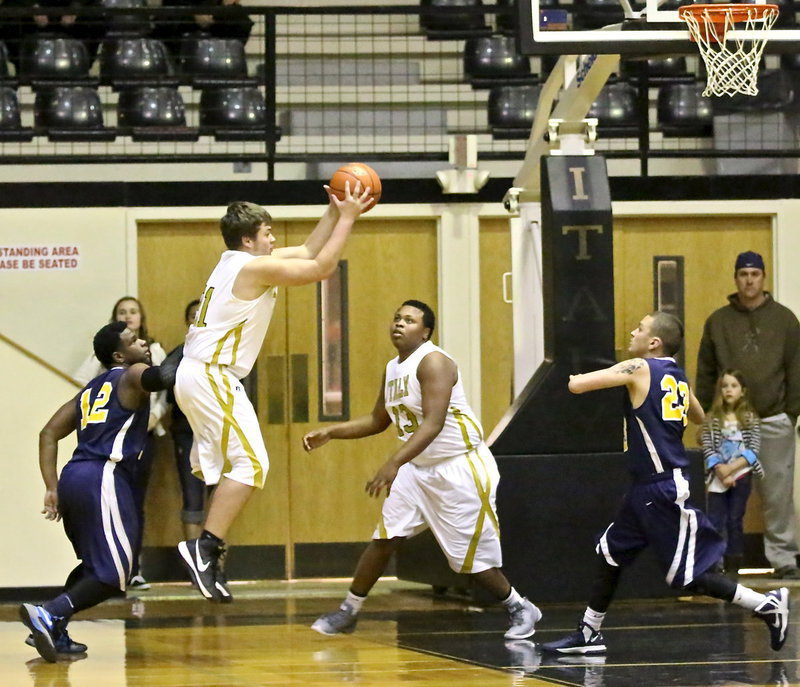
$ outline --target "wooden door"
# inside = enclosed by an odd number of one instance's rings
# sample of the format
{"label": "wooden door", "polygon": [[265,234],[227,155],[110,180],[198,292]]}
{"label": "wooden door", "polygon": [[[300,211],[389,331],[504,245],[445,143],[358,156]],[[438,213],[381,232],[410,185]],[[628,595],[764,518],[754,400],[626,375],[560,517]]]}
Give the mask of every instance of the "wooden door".
{"label": "wooden door", "polygon": [[[673,256],[682,258],[683,272],[685,343],[685,367],[691,384],[695,379],[697,354],[705,320],[716,309],[727,303],[727,296],[735,291],[733,275],[736,256],[742,251],[753,250],[763,255],[766,267],[767,289],[771,290],[772,260],[772,224],[770,216],[725,216],[713,217],[680,216],[656,217],[614,217],[614,278],[616,325],[616,346],[618,359],[626,357],[630,333],[644,314],[654,309],[654,257]],[[754,490],[748,504],[745,526],[747,532],[763,532],[759,495]],[[697,433],[691,426],[685,435],[686,446],[698,446]]]}
{"label": "wooden door", "polygon": [[[235,545],[288,545],[299,542],[362,542],[370,538],[381,503],[365,496],[363,486],[397,441],[391,430],[378,437],[350,442],[335,442],[309,455],[302,450],[302,434],[319,425],[318,340],[317,284],[304,286],[280,289],[278,303],[256,366],[255,401],[270,459],[270,471],[264,491],[256,493],[230,532],[229,541]],[[436,224],[434,220],[371,221],[362,218],[351,238],[344,258],[347,268],[349,363],[349,406],[351,418],[372,411],[386,362],[395,354],[387,332],[395,308],[405,299],[416,298],[437,309]],[[145,305],[151,330],[168,349],[181,342],[184,332],[182,320],[184,305],[201,293],[206,278],[224,249],[216,222],[142,222],[138,231],[139,295]],[[147,500],[147,518],[160,526],[146,528],[146,546],[172,546],[181,539],[180,494],[170,441],[161,440]],[[316,222],[273,222],[273,232],[281,246],[301,243]],[[292,574],[291,546],[287,547],[287,570]]]}
{"label": "wooden door", "polygon": [[[292,541],[296,543],[321,542],[363,542],[370,538],[379,514],[380,501],[366,497],[364,485],[397,444],[396,434],[390,429],[378,436],[354,441],[333,441],[310,454],[302,450],[301,437],[310,429],[337,421],[320,422],[320,403],[317,300],[317,285],[289,289],[287,305],[289,349],[296,362],[307,367],[307,421],[301,418],[304,409],[292,398],[289,404],[298,410],[298,420],[290,422],[289,437],[291,510],[290,515]],[[351,418],[370,413],[378,395],[386,362],[397,354],[389,339],[389,328],[395,309],[406,299],[422,300],[437,311],[436,225],[434,220],[370,221],[366,218],[359,221],[346,249],[349,356],[349,402]],[[303,227],[293,226],[288,237],[291,242],[302,240]],[[303,394],[302,384],[294,382],[290,386]]]}
{"label": "wooden door", "polygon": [[[226,248],[220,236],[218,221],[140,222],[138,235],[139,296],[146,310],[149,330],[168,350],[182,342],[185,332],[183,317],[185,305],[201,295],[207,277]],[[270,470],[265,489],[255,494],[231,530],[228,539],[234,545],[264,545],[285,544],[288,540],[288,491],[285,441],[277,437],[273,441],[268,431],[264,433],[270,460]],[[173,546],[183,538],[180,521],[181,495],[170,436],[158,439],[157,451],[146,502],[145,546]],[[267,339],[255,367],[258,375],[263,376],[269,356],[277,350],[284,356],[285,342],[284,307],[279,304],[276,308]],[[259,384],[256,405],[263,428],[267,404],[264,386]],[[286,223],[274,223],[273,232],[281,242],[285,241]]]}
{"label": "wooden door", "polygon": [[508,218],[481,219],[480,226],[480,279],[481,371],[481,419],[486,437],[490,434],[513,400],[513,326],[512,305],[504,301],[504,294],[504,280],[510,290],[511,280],[503,276],[511,273],[511,242]]}

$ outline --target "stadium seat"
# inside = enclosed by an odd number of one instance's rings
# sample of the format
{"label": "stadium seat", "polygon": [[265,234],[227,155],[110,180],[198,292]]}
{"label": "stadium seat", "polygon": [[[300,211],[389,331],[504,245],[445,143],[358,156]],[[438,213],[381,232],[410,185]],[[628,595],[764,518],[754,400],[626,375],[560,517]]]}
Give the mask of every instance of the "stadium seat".
{"label": "stadium seat", "polygon": [[662,85],[659,89],[657,99],[657,118],[658,126],[664,136],[671,137],[687,136],[694,137],[702,137],[711,136],[713,129],[712,98],[701,95],[705,84],[695,82],[693,83],[674,83]]}
{"label": "stadium seat", "polygon": [[145,13],[137,13],[125,14],[119,10],[133,8],[138,9],[147,7],[147,0],[99,0],[99,5],[113,11],[108,13],[104,19],[105,25],[105,34],[107,38],[142,36],[147,35],[153,28],[152,18]]}
{"label": "stadium seat", "polygon": [[636,104],[637,98],[637,91],[635,87],[625,82],[607,83],[589,110],[586,117],[596,117],[598,121],[598,133],[610,137],[623,137],[637,135],[639,127]]}
{"label": "stadium seat", "polygon": [[247,77],[247,66],[244,46],[240,40],[202,36],[188,38],[181,43],[180,70],[187,81],[197,88],[253,85],[255,81]]}
{"label": "stadium seat", "polygon": [[516,30],[518,25],[517,6],[517,0],[496,0],[496,5],[499,12],[495,15],[496,29],[503,34],[512,36],[516,35]]}
{"label": "stadium seat", "polygon": [[647,83],[657,85],[676,82],[693,83],[697,77],[687,71],[687,64],[685,56],[669,56],[661,58],[653,58],[642,60],[624,59],[621,63],[621,75],[631,81],[638,80],[642,76],[646,76]]}
{"label": "stadium seat", "polygon": [[100,78],[102,84],[111,84],[116,88],[122,88],[134,85],[169,85],[176,86],[178,82],[171,59],[163,42],[155,39],[143,37],[124,37],[103,41],[100,53]]}
{"label": "stadium seat", "polygon": [[115,129],[105,128],[103,120],[103,108],[97,89],[84,86],[54,86],[37,92],[34,104],[34,121],[37,131],[48,136],[51,141],[112,141],[116,136]]}
{"label": "stadium seat", "polygon": [[[486,23],[485,17],[479,10],[483,8],[483,0],[420,0],[420,25],[427,38],[447,40],[462,39],[491,34],[491,29]],[[456,9],[466,9],[475,11],[458,13]]]}
{"label": "stadium seat", "polygon": [[[203,90],[200,101],[200,132],[213,134],[219,141],[243,140],[265,140],[268,128],[272,126],[268,119],[264,97],[257,87],[234,87]],[[281,131],[276,127],[274,138],[279,141]]]}
{"label": "stadium seat", "polygon": [[134,141],[164,141],[168,140],[195,141],[200,137],[197,128],[187,127],[184,102],[177,88],[163,86],[159,87],[143,87],[120,91],[117,108],[118,124],[121,134],[131,136]]}
{"label": "stadium seat", "polygon": [[624,12],[618,0],[575,0],[572,7],[573,28],[578,29],[597,29],[607,25],[619,23],[624,20]]}
{"label": "stadium seat", "polygon": [[775,24],[775,28],[790,28],[797,25],[796,16],[796,8],[793,0],[770,0],[770,4],[776,4],[779,8],[779,14]]}
{"label": "stadium seat", "polygon": [[0,142],[26,142],[32,140],[33,136],[33,129],[30,127],[22,127],[19,104],[16,92],[11,86],[0,86]]}
{"label": "stadium seat", "polygon": [[493,139],[525,139],[529,137],[535,114],[541,88],[537,85],[508,86],[508,85],[493,87],[490,91],[488,101],[488,119]]}
{"label": "stadium seat", "polygon": [[89,76],[90,61],[88,51],[84,43],[74,38],[63,37],[31,36],[24,40],[21,47],[20,62],[20,82],[34,86],[56,82],[60,85],[86,85],[90,81]]}
{"label": "stadium seat", "polygon": [[733,114],[747,112],[776,112],[796,109],[795,101],[797,87],[792,73],[782,69],[768,69],[760,68],[758,75],[757,84],[758,94],[754,96],[738,94],[731,97],[719,98],[714,98],[713,111],[715,115],[724,114]]}
{"label": "stadium seat", "polygon": [[517,52],[514,37],[500,35],[466,39],[464,49],[464,71],[474,88],[488,88],[494,85],[536,82],[536,77],[531,75],[529,58]]}

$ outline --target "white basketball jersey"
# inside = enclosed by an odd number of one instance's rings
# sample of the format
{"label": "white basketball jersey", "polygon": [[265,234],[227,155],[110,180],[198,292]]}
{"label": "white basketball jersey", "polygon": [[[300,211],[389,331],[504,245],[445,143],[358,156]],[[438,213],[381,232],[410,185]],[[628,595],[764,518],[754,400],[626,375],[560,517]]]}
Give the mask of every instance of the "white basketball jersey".
{"label": "white basketball jersey", "polygon": [[[386,410],[396,427],[399,438],[406,442],[419,426],[423,419],[421,386],[417,377],[417,368],[425,356],[433,352],[439,352],[450,358],[448,354],[431,342],[425,342],[401,363],[396,357],[387,364],[384,397]],[[448,458],[466,453],[479,446],[483,440],[483,431],[479,421],[467,402],[459,371],[456,383],[452,388],[450,401],[444,425],[441,431],[423,452],[411,461],[420,466],[432,465]]]}
{"label": "white basketball jersey", "polygon": [[277,287],[271,287],[257,299],[248,301],[236,298],[232,292],[234,281],[242,267],[257,257],[246,252],[237,250],[228,250],[223,253],[220,260],[207,281],[195,322],[191,325],[187,334],[184,349],[184,356],[208,363],[228,366],[230,372],[240,379],[249,373],[257,357],[269,325],[276,301]]}

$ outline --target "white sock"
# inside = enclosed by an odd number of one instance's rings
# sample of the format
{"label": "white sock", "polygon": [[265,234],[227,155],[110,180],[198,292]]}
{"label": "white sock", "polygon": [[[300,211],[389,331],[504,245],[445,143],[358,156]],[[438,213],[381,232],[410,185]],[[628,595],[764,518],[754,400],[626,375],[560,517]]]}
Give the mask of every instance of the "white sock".
{"label": "white sock", "polygon": [[596,632],[600,630],[602,624],[606,614],[605,612],[601,613],[596,611],[587,606],[582,621]]}
{"label": "white sock", "polygon": [[501,601],[501,602],[506,608],[510,608],[518,605],[523,602],[523,597],[517,592],[513,586],[512,586],[509,594],[507,598]]}
{"label": "white sock", "polygon": [[363,603],[367,597],[365,596],[359,596],[348,590],[348,593],[341,607],[342,609],[346,603],[352,610],[354,614],[357,614],[361,609]]}
{"label": "white sock", "polygon": [[749,610],[755,610],[767,597],[763,594],[755,591],[740,584],[737,584],[736,591],[732,603],[733,603]]}

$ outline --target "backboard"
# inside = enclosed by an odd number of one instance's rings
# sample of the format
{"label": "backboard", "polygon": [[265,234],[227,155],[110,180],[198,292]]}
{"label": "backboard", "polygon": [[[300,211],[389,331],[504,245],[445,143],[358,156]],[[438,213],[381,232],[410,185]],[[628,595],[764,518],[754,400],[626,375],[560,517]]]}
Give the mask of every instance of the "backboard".
{"label": "backboard", "polygon": [[[518,7],[521,50],[526,55],[597,54],[612,54],[645,56],[697,54],[697,46],[691,42],[686,26],[678,17],[677,7],[682,3],[669,0],[647,0],[643,9],[633,9],[629,0],[619,0],[620,8],[619,17],[626,16],[622,22],[601,28],[587,29],[574,28],[581,23],[575,20],[583,9],[593,10],[591,0],[572,0],[572,4],[561,3],[556,7],[546,0],[518,0]],[[800,29],[793,20],[782,16],[771,32],[765,51],[769,53],[800,53]],[[781,2],[781,12],[794,11],[793,2]],[[615,9],[605,1],[596,6],[602,10]],[[738,28],[734,35],[747,40],[748,34]]]}

